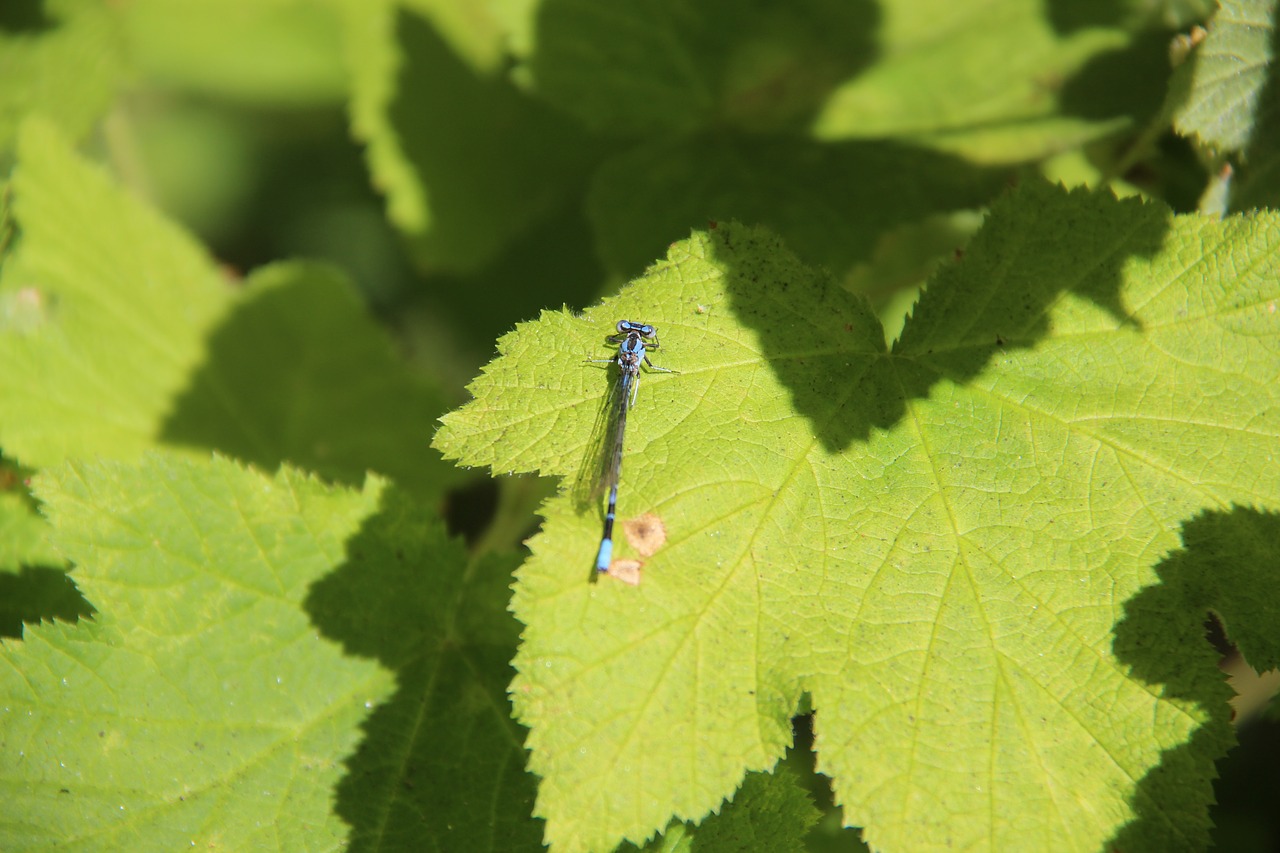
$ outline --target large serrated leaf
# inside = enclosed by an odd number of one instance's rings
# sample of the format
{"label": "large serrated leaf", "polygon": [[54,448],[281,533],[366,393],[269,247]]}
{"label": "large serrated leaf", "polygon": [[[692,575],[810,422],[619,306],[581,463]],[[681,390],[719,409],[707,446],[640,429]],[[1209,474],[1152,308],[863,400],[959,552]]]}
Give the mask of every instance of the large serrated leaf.
{"label": "large serrated leaf", "polygon": [[388,673],[372,662],[345,657],[335,643],[320,639],[300,606],[312,581],[343,559],[343,542],[377,506],[379,487],[358,495],[337,494],[287,472],[273,483],[223,461],[203,466],[153,459],[141,468],[112,464],[67,467],[40,480],[39,494],[49,505],[59,545],[76,565],[75,580],[99,611],[92,622],[30,626],[24,643],[6,648],[0,674],[5,752],[21,759],[4,763],[3,847],[14,850],[63,845],[105,848],[203,846],[215,842],[238,848],[328,846],[343,838],[344,827],[327,805],[368,703],[387,696],[393,686]]}
{"label": "large serrated leaf", "polygon": [[199,462],[152,454],[136,465],[115,462],[67,465],[39,477],[38,486],[59,545],[76,567],[71,574],[97,610],[92,620],[27,626],[24,642],[0,644],[0,846],[6,850],[219,847],[242,850],[332,849],[346,844],[414,849],[529,849],[537,844],[539,825],[528,817],[533,785],[503,691],[516,625],[504,611],[510,560],[467,563],[463,547],[424,519],[424,508],[379,481],[357,491],[329,487],[285,468],[271,479],[221,459]]}
{"label": "large serrated leaf", "polygon": [[[578,477],[608,375],[583,360],[604,355],[603,339],[617,318],[653,322],[662,336],[661,365],[681,373],[645,376],[628,427],[619,523],[647,514],[665,529],[664,547],[620,545],[621,559],[640,564],[639,587],[589,579],[600,516],[577,513],[569,494],[553,500],[515,590],[514,613],[526,624],[512,696],[528,736],[548,838],[560,850],[606,849],[624,837],[639,841],[672,818],[698,818],[731,793],[746,770],[770,768],[790,741],[789,718],[806,692],[817,711],[819,770],[831,776],[846,819],[882,851],[985,846],[1093,851],[1123,834],[1125,849],[1199,846],[1206,837],[1212,760],[1226,747],[1226,693],[1208,646],[1187,646],[1176,664],[1176,690],[1160,691],[1170,667],[1154,660],[1203,621],[1203,610],[1185,603],[1166,611],[1127,610],[1196,513],[1244,504],[1280,509],[1279,336],[1275,329],[1280,221],[1271,214],[1217,221],[1172,215],[1160,205],[1029,185],[998,203],[962,258],[936,276],[891,352],[865,304],[796,260],[769,234],[727,224],[679,244],[635,286],[582,318],[551,312],[502,339],[499,356],[471,388],[476,401],[448,416],[435,444],[465,463]],[[1124,614],[1150,644],[1113,644],[1113,631]]]}

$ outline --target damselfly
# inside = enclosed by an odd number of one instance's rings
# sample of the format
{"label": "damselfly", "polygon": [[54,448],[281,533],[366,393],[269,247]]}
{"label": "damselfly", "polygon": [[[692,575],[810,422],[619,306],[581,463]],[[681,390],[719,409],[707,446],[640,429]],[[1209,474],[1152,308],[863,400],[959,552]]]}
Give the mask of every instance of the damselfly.
{"label": "damselfly", "polygon": [[621,319],[616,325],[617,333],[608,337],[608,342],[619,345],[617,354],[612,359],[588,359],[593,363],[616,363],[619,371],[615,408],[612,421],[612,439],[607,445],[608,456],[602,468],[603,483],[609,487],[608,507],[605,517],[602,538],[596,560],[596,569],[600,572],[607,572],[612,561],[613,533],[627,415],[634,402],[639,383],[640,366],[642,362],[654,371],[672,373],[678,372],[656,366],[649,360],[647,352],[659,348],[656,328],[652,325]]}

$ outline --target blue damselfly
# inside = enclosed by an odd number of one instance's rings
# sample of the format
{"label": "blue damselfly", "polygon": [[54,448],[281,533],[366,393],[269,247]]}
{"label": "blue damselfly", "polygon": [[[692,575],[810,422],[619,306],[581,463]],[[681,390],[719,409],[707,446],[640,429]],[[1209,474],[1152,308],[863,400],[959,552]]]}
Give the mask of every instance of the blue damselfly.
{"label": "blue damselfly", "polygon": [[609,488],[608,504],[601,541],[596,560],[597,572],[607,572],[612,560],[613,532],[628,410],[634,405],[639,383],[640,366],[642,362],[652,370],[667,373],[678,372],[653,365],[646,353],[659,348],[656,328],[649,324],[620,319],[616,325],[617,333],[608,337],[607,342],[618,345],[618,353],[612,359],[588,359],[593,363],[616,363],[619,371],[611,438],[606,447],[607,456],[601,470],[603,484]]}

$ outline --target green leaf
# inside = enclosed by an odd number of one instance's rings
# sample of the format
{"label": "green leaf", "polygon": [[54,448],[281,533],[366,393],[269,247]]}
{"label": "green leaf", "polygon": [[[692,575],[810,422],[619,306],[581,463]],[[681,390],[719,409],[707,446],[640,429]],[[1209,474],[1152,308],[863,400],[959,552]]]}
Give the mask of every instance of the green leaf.
{"label": "green leaf", "polygon": [[30,122],[19,141],[19,163],[12,181],[12,215],[21,234],[4,264],[0,293],[7,306],[21,306],[23,311],[6,310],[2,316],[20,317],[20,322],[6,323],[0,336],[0,441],[9,455],[34,469],[59,462],[69,455],[130,455],[150,446],[172,400],[200,360],[203,340],[231,309],[232,289],[201,248],[187,235],[111,184],[106,177],[74,156],[58,133],[45,122]]}
{"label": "green leaf", "polygon": [[706,129],[807,130],[826,140],[902,138],[986,163],[1007,163],[1039,157],[1131,127],[1160,108],[1167,73],[1166,34],[1148,27],[1141,15],[1115,4],[1034,4],[1013,0],[975,5],[922,0],[884,4],[814,0],[781,8],[769,3],[624,0],[603,6],[578,0],[546,0],[540,5],[531,69],[539,91],[591,127],[605,134],[685,134]]}
{"label": "green leaf", "polygon": [[1191,136],[1202,145],[1224,152],[1245,150],[1257,126],[1259,102],[1270,74],[1276,3],[1272,0],[1222,0],[1204,41],[1178,73],[1190,79],[1179,82],[1188,89],[1184,101],[1174,114],[1175,128],[1184,135]]}
{"label": "green leaf", "polygon": [[106,111],[125,75],[122,39],[111,6],[94,0],[48,0],[42,3],[7,3],[0,13],[0,103],[0,152],[12,147],[21,119],[36,112],[53,121],[72,138],[82,136]]}
{"label": "green leaf", "polygon": [[1280,64],[1274,60],[1280,40],[1280,30],[1274,26],[1278,5],[1273,4],[1269,11],[1271,16],[1270,41],[1268,48],[1269,61],[1266,67],[1266,79],[1261,88],[1253,114],[1248,144],[1239,156],[1239,162],[1229,183],[1230,193],[1229,210],[1236,212],[1265,207],[1280,208]]}
{"label": "green leaf", "polygon": [[0,767],[0,844],[6,851],[71,846],[96,849],[162,849],[221,846],[231,849],[306,849],[391,843],[404,849],[522,849],[535,844],[540,827],[527,817],[532,781],[522,770],[521,743],[502,692],[515,626],[505,613],[505,567],[492,563],[467,568],[463,548],[424,518],[424,509],[376,481],[359,492],[327,487],[286,469],[269,479],[224,460],[197,462],[151,455],[137,466],[113,462],[64,466],[38,482],[60,545],[75,564],[74,576],[98,611],[91,621],[30,627],[25,642],[0,646],[0,738],[10,759]]}
{"label": "green leaf", "polygon": [[[771,768],[791,741],[789,719],[806,693],[817,712],[818,771],[830,776],[845,816],[876,850],[926,850],[979,845],[1093,851],[1122,836],[1125,850],[1203,846],[1213,760],[1227,748],[1226,692],[1209,646],[1177,647],[1183,630],[1204,620],[1196,608],[1130,613],[1145,642],[1113,646],[1113,629],[1196,513],[1239,505],[1280,509],[1279,374],[1280,219],[1271,213],[1218,221],[1172,215],[1161,205],[1028,184],[999,202],[960,260],[941,268],[891,351],[865,303],[799,262],[768,232],[726,224],[680,243],[636,285],[580,318],[554,311],[500,339],[499,356],[470,387],[476,400],[445,418],[435,445],[466,464],[575,477],[594,466],[587,445],[610,375],[583,359],[607,356],[603,340],[619,317],[656,324],[662,342],[652,359],[679,374],[645,374],[629,422],[617,528],[645,513],[665,527],[665,545],[641,553],[619,534],[619,559],[640,567],[638,586],[590,578],[600,512],[577,513],[569,493],[553,499],[517,583],[512,609],[525,626],[512,693],[518,719],[530,727],[531,768],[541,777],[537,809],[557,850],[607,849],[624,838],[639,842],[673,818],[698,820],[734,790],[746,771]],[[1160,688],[1159,665],[1178,669],[1168,693]]]}
{"label": "green leaf", "polygon": [[348,281],[333,269],[316,264],[284,263],[261,268],[250,277],[234,309],[208,339],[206,360],[190,378],[161,428],[159,440],[167,445],[217,449],[269,469],[285,460],[337,481],[358,484],[369,469],[394,476],[398,484],[424,494],[436,494],[454,479],[427,445],[433,420],[442,407],[439,395],[407,371],[384,334],[370,320]]}
{"label": "green leaf", "polygon": [[56,618],[71,622],[93,612],[65,574],[63,557],[53,548],[49,540],[49,524],[37,512],[34,502],[25,489],[26,472],[0,463],[0,636],[22,637],[23,624]]}
{"label": "green leaf", "polygon": [[1039,4],[1005,0],[979,5],[950,3],[945,0],[912,0],[883,5],[883,19],[876,21],[876,62],[834,90],[813,122],[814,134],[825,140],[897,137],[983,163],[1004,163],[1035,159],[1133,127],[1159,109],[1167,75],[1166,34],[1137,29],[1119,4]]}
{"label": "green leaf", "polygon": [[0,291],[0,440],[8,453],[33,468],[55,464],[70,456],[130,458],[159,443],[229,452],[269,469],[286,459],[335,479],[358,484],[371,467],[423,492],[437,492],[447,481],[442,466],[426,453],[426,438],[440,401],[406,370],[340,275],[319,265],[282,264],[258,270],[238,292],[189,236],[109,183],[103,175],[77,159],[47,124],[32,123],[22,137],[20,165],[13,184],[13,213],[21,235],[5,264]]}
{"label": "green leaf", "polygon": [[348,654],[374,657],[396,673],[397,691],[363,724],[364,740],[347,763],[350,770],[337,789],[337,812],[352,826],[351,845],[416,850],[537,850],[543,826],[531,817],[536,781],[524,770],[523,730],[513,721],[506,693],[519,626],[507,611],[514,554],[468,562],[462,542],[449,540],[438,521],[425,522],[427,508],[393,491],[384,498],[379,515],[365,523],[360,535],[348,541],[346,565],[313,585],[306,602],[307,611],[325,635],[341,640]]}
{"label": "green leaf", "polygon": [[343,837],[344,827],[328,810],[331,786],[341,777],[341,759],[351,750],[367,705],[391,694],[390,675],[370,661],[345,657],[336,643],[318,638],[301,606],[310,583],[343,560],[343,543],[377,507],[380,487],[345,496],[285,471],[273,482],[223,461],[200,465],[153,458],[139,467],[110,463],[66,467],[41,479],[38,492],[49,508],[59,545],[76,565],[75,578],[99,612],[92,623],[43,625],[28,631],[25,643],[6,648],[0,688],[5,713],[0,721],[8,753],[22,759],[5,763],[3,847],[14,850],[74,843],[101,848],[203,846],[214,843],[244,849],[265,843],[332,845]]}
{"label": "green leaf", "polygon": [[[578,190],[595,156],[580,130],[565,118],[518,90],[506,77],[482,38],[469,38],[459,44],[445,39],[461,30],[438,3],[399,3],[392,0],[341,0],[348,60],[352,73],[351,113],[355,134],[366,143],[375,184],[387,195],[389,219],[409,237],[409,247],[423,267],[433,271],[475,272],[491,262],[514,241],[559,210]],[[436,21],[443,15],[447,28],[443,33]]]}

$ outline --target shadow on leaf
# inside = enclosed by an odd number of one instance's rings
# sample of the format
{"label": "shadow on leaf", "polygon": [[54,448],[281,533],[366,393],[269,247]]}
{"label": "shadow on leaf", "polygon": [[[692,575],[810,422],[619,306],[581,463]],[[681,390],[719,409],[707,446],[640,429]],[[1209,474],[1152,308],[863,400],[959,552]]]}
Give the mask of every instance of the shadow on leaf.
{"label": "shadow on leaf", "polygon": [[372,712],[363,725],[363,741],[347,761],[348,771],[337,790],[336,812],[352,826],[351,849],[459,849],[521,850],[541,848],[542,824],[530,818],[536,782],[524,769],[523,730],[513,721],[506,693],[519,626],[506,609],[513,560],[491,559],[470,565],[462,542],[448,538],[439,524],[426,521],[421,507],[389,487],[379,510],[347,544],[347,562],[313,586],[304,605],[318,629],[353,655],[375,659],[396,675],[397,692]]}
{"label": "shadow on leaf", "polygon": [[428,447],[428,440],[443,403],[408,371],[344,279],[326,266],[288,263],[256,271],[235,308],[210,336],[207,358],[178,397],[162,429],[162,440],[176,445],[214,449],[271,472],[285,461],[335,482],[358,486],[370,469],[386,475],[418,493],[432,495],[449,481],[448,469]]}
{"label": "shadow on leaf", "polygon": [[[1237,506],[1229,512],[1205,511],[1183,525],[1183,548],[1168,555],[1156,568],[1160,581],[1142,590],[1125,604],[1125,615],[1115,628],[1114,650],[1118,659],[1132,667],[1133,673],[1172,698],[1196,704],[1209,719],[1195,731],[1191,741],[1165,751],[1160,762],[1138,784],[1132,800],[1138,818],[1122,829],[1106,849],[1203,849],[1208,841],[1208,809],[1213,800],[1214,763],[1235,743],[1228,701],[1233,694],[1218,666],[1219,655],[1205,637],[1205,620],[1210,612],[1218,615],[1229,637],[1255,666],[1266,668],[1277,664],[1275,601],[1280,600],[1280,516]],[[1169,822],[1169,813],[1196,814],[1203,837],[1189,839],[1173,831],[1188,821]]]}
{"label": "shadow on leaf", "polygon": [[780,242],[763,235],[733,242],[746,229],[712,229],[713,251],[725,270],[727,290],[737,319],[757,331],[766,360],[789,391],[797,411],[809,420],[823,448],[834,452],[868,439],[873,429],[889,429],[903,416],[908,400],[926,398],[936,383],[967,384],[1009,348],[1033,348],[1051,333],[1051,311],[1065,293],[1072,292],[1099,306],[1114,318],[1117,327],[1137,326],[1121,300],[1124,266],[1131,257],[1150,257],[1159,251],[1169,227],[1169,211],[1164,207],[1082,190],[1068,192],[1034,179],[1000,200],[959,261],[941,267],[918,301],[891,353],[885,350],[882,332],[865,299],[845,292],[828,274],[800,269]]}
{"label": "shadow on leaf", "polygon": [[23,567],[19,573],[0,572],[0,637],[22,638],[23,623],[57,620],[72,623],[92,616],[96,611],[82,595],[64,569],[45,567]]}

